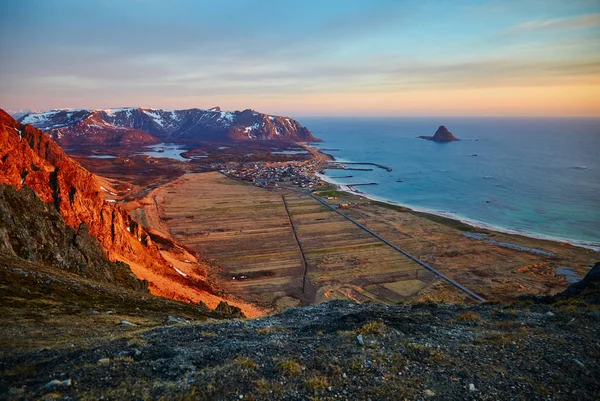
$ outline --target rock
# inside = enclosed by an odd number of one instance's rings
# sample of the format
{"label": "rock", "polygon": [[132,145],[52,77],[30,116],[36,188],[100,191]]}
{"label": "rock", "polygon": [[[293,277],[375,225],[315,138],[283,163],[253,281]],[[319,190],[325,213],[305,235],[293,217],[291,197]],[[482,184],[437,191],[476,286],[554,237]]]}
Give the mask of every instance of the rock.
{"label": "rock", "polygon": [[456,141],[460,140],[456,138],[444,125],[440,126],[436,132],[433,136],[420,136],[418,137],[422,139],[431,140],[437,142],[447,142]]}
{"label": "rock", "polygon": [[469,386],[469,391],[473,392],[477,391],[475,385],[472,383],[470,383]]}
{"label": "rock", "polygon": [[553,317],[554,315],[554,313],[550,311],[549,311],[545,313],[544,316],[549,317]]}
{"label": "rock", "polygon": [[356,338],[358,343],[359,343],[359,345],[363,346],[365,345],[363,337],[360,333]]}
{"label": "rock", "polygon": [[233,318],[244,318],[245,316],[241,310],[240,308],[233,306],[229,305],[226,301],[221,301],[215,309],[215,311]]}
{"label": "rock", "polygon": [[185,319],[177,317],[171,316],[169,315],[167,318],[166,323],[169,324],[184,324],[188,325],[190,322]]}
{"label": "rock", "polygon": [[585,366],[582,362],[577,359],[574,359],[574,361],[579,367],[584,368],[585,368]]}
{"label": "rock", "polygon": [[110,363],[110,359],[108,358],[102,358],[98,360],[98,364],[106,364]]}
{"label": "rock", "polygon": [[45,385],[43,387],[44,390],[52,390],[61,387],[68,387],[72,385],[72,381],[70,378],[62,381],[55,379],[49,382]]}
{"label": "rock", "polygon": [[124,320],[123,319],[120,323],[121,326],[134,326],[136,325],[128,321]]}
{"label": "rock", "polygon": [[54,379],[43,386],[43,389],[47,390],[51,390],[59,386],[62,386],[62,382],[56,379]]}
{"label": "rock", "polygon": [[435,392],[429,389],[427,389],[424,391],[424,395],[427,397],[434,397],[436,395]]}
{"label": "rock", "polygon": [[582,299],[589,303],[596,304],[600,304],[600,262],[598,262],[586,275],[582,280],[571,285],[564,291],[556,295],[555,298],[577,297]]}

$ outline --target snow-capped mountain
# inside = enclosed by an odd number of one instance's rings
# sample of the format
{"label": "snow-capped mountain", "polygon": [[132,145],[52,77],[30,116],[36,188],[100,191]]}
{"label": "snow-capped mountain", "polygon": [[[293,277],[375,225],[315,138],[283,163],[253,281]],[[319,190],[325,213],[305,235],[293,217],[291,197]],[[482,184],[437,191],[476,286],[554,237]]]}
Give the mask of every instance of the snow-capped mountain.
{"label": "snow-capped mountain", "polygon": [[38,113],[41,111],[37,110],[23,109],[18,111],[10,110],[6,110],[10,116],[11,115],[15,120],[18,120],[28,114],[34,113]]}
{"label": "snow-capped mountain", "polygon": [[139,108],[120,108],[89,110],[85,109],[60,109],[28,114],[18,119],[25,124],[30,124],[45,131],[61,144],[103,143],[108,144],[147,143],[169,140],[198,141],[269,140],[304,142],[316,140],[307,128],[303,127],[295,120],[285,117],[272,116],[249,110],[231,112],[221,111],[218,106],[208,110],[204,109],[170,110]]}

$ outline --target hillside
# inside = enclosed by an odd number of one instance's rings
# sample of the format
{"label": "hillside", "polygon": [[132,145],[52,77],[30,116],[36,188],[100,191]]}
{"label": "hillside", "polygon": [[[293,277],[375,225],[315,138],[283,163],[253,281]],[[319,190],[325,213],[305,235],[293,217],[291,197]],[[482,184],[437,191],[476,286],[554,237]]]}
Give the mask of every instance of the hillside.
{"label": "hillside", "polygon": [[45,131],[61,145],[104,144],[110,145],[149,144],[161,141],[195,142],[202,141],[221,141],[270,140],[288,142],[297,142],[316,141],[309,130],[291,118],[268,115],[251,110],[230,112],[222,111],[218,108],[208,109],[166,110],[142,108],[117,108],[96,110],[76,109],[52,110],[40,113],[31,113],[21,117],[20,121],[25,124],[30,124]]}
{"label": "hillside", "polygon": [[440,305],[431,303],[388,305],[370,303],[358,305],[344,300],[296,309],[261,319],[220,323],[182,322],[173,327],[160,327],[148,330],[152,323],[139,320],[139,326],[116,327],[101,340],[91,344],[71,339],[72,347],[45,346],[49,340],[39,341],[38,349],[12,350],[4,360],[0,391],[4,398],[25,399],[42,396],[66,399],[128,399],[283,400],[356,400],[400,400],[404,399],[483,400],[514,399],[541,400],[596,400],[600,394],[600,383],[597,372],[600,367],[600,318],[598,304],[589,303],[589,294],[598,292],[598,264],[584,285],[588,298],[565,296],[526,299],[511,305],[487,304],[472,306]]}
{"label": "hillside", "polygon": [[89,278],[102,282],[117,284],[122,287],[147,292],[148,283],[137,279],[128,266],[121,262],[111,262],[107,257],[100,243],[90,234],[88,223],[81,223],[76,231],[67,225],[54,206],[43,202],[30,187],[25,186],[18,190],[13,186],[0,184],[0,254],[71,272],[85,278]]}
{"label": "hillside", "polygon": [[[157,233],[149,233],[131,217],[129,213],[115,204],[105,200],[104,195],[108,190],[102,186],[100,178],[91,173],[65,154],[59,146],[42,131],[31,126],[21,124],[0,109],[0,184],[6,184],[19,189],[29,186],[44,203],[52,205],[66,225],[78,233],[82,228],[98,241],[110,261],[126,263],[138,279],[147,281],[150,293],[189,302],[204,302],[213,309],[223,300],[205,280],[207,265],[173,242],[166,241]],[[177,257],[187,260],[188,275],[184,275],[172,266],[178,263]],[[25,219],[41,219],[34,210],[23,209]],[[161,241],[160,250],[153,238]]]}

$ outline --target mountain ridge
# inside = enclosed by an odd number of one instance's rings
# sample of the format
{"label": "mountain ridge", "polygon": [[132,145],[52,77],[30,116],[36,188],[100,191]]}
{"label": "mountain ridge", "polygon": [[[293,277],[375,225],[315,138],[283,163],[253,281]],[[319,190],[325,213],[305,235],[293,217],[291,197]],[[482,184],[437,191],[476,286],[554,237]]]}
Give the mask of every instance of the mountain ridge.
{"label": "mountain ridge", "polygon": [[171,110],[132,107],[127,108],[93,109],[55,109],[37,113],[28,113],[18,120],[24,124],[30,124],[45,131],[55,140],[62,145],[73,144],[112,144],[117,145],[136,144],[150,144],[162,141],[223,141],[269,140],[287,142],[299,142],[318,141],[307,128],[300,125],[297,121],[287,117],[274,116],[247,109],[243,111],[223,111],[218,107],[207,109],[191,108],[193,109]]}

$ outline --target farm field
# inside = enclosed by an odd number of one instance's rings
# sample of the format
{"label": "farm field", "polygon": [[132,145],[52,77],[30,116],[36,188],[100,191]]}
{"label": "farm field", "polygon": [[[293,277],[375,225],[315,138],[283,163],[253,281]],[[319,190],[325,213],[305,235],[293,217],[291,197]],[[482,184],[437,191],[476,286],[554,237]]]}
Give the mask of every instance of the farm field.
{"label": "farm field", "polygon": [[[166,228],[175,240],[187,246],[213,262],[213,278],[218,286],[233,295],[262,306],[272,307],[278,310],[293,306],[311,304],[334,299],[351,299],[361,302],[369,300],[390,303],[419,298],[422,291],[432,291],[432,285],[440,285],[436,276],[305,194],[292,190],[265,190],[226,177],[218,172],[187,175],[153,191],[150,195],[154,201],[148,208],[155,207],[162,226]],[[453,289],[445,288],[446,293],[454,293]],[[453,294],[459,298],[463,295]]]}

